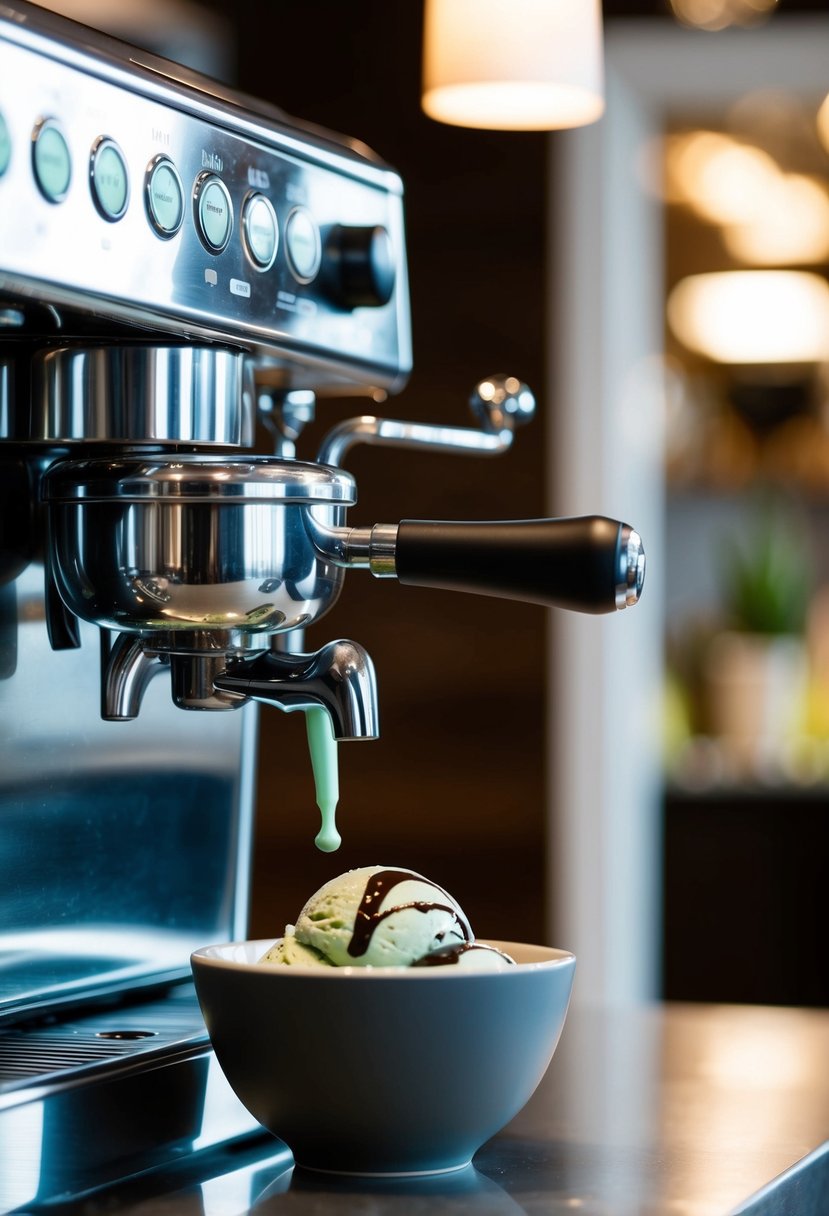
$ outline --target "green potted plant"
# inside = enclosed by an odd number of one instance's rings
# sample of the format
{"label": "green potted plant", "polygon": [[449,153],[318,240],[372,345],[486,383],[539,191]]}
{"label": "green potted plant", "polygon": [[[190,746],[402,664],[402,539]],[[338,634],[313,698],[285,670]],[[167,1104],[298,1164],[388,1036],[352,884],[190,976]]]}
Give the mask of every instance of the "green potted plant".
{"label": "green potted plant", "polygon": [[715,634],[707,650],[705,669],[709,723],[713,733],[721,739],[727,756],[739,775],[748,776],[783,765],[801,724],[807,691],[808,669],[805,638],[808,609],[812,591],[812,566],[804,522],[793,512],[772,502],[762,505],[750,533],[738,539],[728,538],[722,548],[721,575],[723,598],[723,628]]}
{"label": "green potted plant", "polygon": [[754,529],[752,537],[741,543],[732,537],[727,540],[723,548],[722,577],[725,614],[728,627],[740,632],[765,636],[803,637],[805,630],[808,608],[812,590],[811,559],[803,539],[805,527],[794,515],[766,508]]}

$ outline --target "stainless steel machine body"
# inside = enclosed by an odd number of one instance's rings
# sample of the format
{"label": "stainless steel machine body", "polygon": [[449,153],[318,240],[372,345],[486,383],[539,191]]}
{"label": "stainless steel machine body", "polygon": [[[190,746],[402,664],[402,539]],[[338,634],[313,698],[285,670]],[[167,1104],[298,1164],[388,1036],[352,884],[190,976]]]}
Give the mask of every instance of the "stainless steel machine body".
{"label": "stainless steel machine body", "polygon": [[[320,501],[323,523],[342,524],[340,501],[354,501],[349,475],[312,466],[286,478],[246,464],[247,501],[236,511],[220,502],[164,505],[121,488],[91,516],[75,471],[50,529],[43,486],[46,469],[100,460],[116,483],[115,462],[159,470],[155,488],[176,478],[169,465],[237,452],[252,444],[257,393],[283,402],[290,390],[381,392],[403,384],[411,361],[400,179],[358,144],[309,130],[189,72],[26,4],[1,4],[0,17],[0,859],[0,1211],[97,1181],[250,1128],[250,1120],[211,1077],[201,1017],[186,983],[194,946],[244,933],[247,914],[257,706],[237,692],[227,699],[245,705],[235,715],[180,712],[167,679],[148,680],[154,669],[178,665],[181,697],[195,698],[186,655],[128,662],[123,627],[118,605],[143,599],[175,644],[182,614],[217,617],[225,607],[203,580],[215,579],[246,616],[267,603],[270,624],[300,625],[332,601],[344,570],[299,546],[306,503]],[[73,592],[84,603],[93,576],[115,599],[94,624],[70,612],[60,597],[50,558],[50,533],[82,580]],[[338,268],[355,230],[377,260],[388,306],[352,308],[342,293],[365,299],[373,284]],[[250,470],[270,479],[276,511],[263,521]],[[144,1129],[135,1109],[138,1091],[155,1114]],[[216,644],[213,629],[185,634],[192,644]],[[123,1104],[134,1111],[123,1126],[113,1112]],[[93,1120],[94,1137],[68,1134]],[[116,720],[101,719],[102,694]]]}
{"label": "stainless steel machine body", "polygon": [[[631,527],[606,519],[469,523],[414,521],[353,528],[346,517],[357,487],[340,465],[354,443],[432,447],[490,455],[505,450],[534,407],[530,391],[512,376],[482,380],[473,399],[476,427],[442,427],[364,416],[336,426],[313,461],[296,460],[297,440],[319,394],[358,393],[376,401],[403,387],[412,364],[401,179],[364,146],[300,123],[213,82],[19,0],[0,0],[0,865],[0,1212],[47,1201],[221,1139],[251,1132],[250,1120],[220,1087],[187,979],[192,948],[244,934],[246,928],[257,702],[324,714],[331,743],[378,733],[372,662],[359,643],[337,638],[306,654],[303,631],[332,608],[350,566],[381,576],[602,612],[637,602],[644,571],[641,541]],[[124,1127],[104,1114],[127,1102],[170,1115]],[[256,413],[275,436],[275,455],[251,455]],[[93,1148],[64,1131],[90,1118],[97,1121]]]}
{"label": "stainless steel machine body", "polygon": [[[299,387],[381,390],[403,383],[410,366],[410,344],[400,181],[363,148],[297,128],[277,113],[254,113],[217,85],[23,3],[0,8],[0,458],[3,462],[2,585],[6,678],[1,682],[3,751],[0,839],[6,876],[0,896],[0,1014],[25,1013],[92,994],[185,975],[190,946],[242,930],[246,910],[254,709],[231,721],[180,715],[159,682],[141,719],[116,729],[99,720],[98,636],[65,610],[65,569],[49,580],[45,605],[41,563],[50,564],[41,473],[65,462],[66,501],[54,512],[53,541],[77,582],[72,591],[98,626],[124,629],[125,600],[179,641],[183,621],[224,625],[228,603],[256,631],[302,626],[332,600],[344,572],[308,551],[297,503],[319,501],[329,524],[342,522],[337,503],[354,499],[350,477],[313,466],[284,475],[246,464],[247,495],[229,490],[231,504],[167,503],[175,465],[251,443],[255,402],[252,366],[272,394]],[[348,282],[324,270],[345,232],[376,230],[396,261],[383,270],[393,281],[390,305],[356,310],[338,302]],[[114,458],[135,450],[158,453],[155,496],[113,473]],[[77,488],[83,461],[105,465],[110,497]],[[277,503],[267,517],[255,500],[254,475]],[[195,564],[220,568],[218,590]],[[105,587],[115,602],[99,605]]]}

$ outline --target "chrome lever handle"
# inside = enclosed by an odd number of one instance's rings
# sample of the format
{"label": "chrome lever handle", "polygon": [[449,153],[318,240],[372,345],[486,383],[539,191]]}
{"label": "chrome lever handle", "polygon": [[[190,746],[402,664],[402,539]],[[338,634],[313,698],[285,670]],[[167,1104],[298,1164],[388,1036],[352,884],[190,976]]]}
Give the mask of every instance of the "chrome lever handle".
{"label": "chrome lever handle", "polygon": [[535,398],[528,386],[513,376],[493,375],[477,384],[470,398],[470,407],[479,424],[479,428],[448,426],[382,418],[371,415],[364,415],[346,420],[334,427],[324,438],[316,458],[321,464],[343,467],[344,458],[351,448],[360,443],[398,448],[427,447],[434,451],[457,452],[475,455],[499,455],[512,445],[515,427],[529,421],[535,413]]}

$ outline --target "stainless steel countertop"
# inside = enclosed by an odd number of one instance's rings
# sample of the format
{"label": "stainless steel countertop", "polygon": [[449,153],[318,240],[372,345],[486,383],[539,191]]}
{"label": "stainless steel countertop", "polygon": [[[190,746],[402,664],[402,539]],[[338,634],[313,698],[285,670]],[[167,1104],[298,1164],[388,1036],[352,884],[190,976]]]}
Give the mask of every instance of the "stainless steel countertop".
{"label": "stainless steel countertop", "polygon": [[472,1167],[456,1174],[416,1181],[344,1179],[292,1170],[286,1150],[270,1137],[257,1135],[199,1152],[183,1153],[174,1166],[146,1173],[58,1207],[57,1211],[155,1216],[233,1216],[253,1210],[260,1216],[406,1216],[471,1213],[475,1216],[573,1216],[724,1216],[738,1212],[755,1216],[825,1216],[829,1204],[829,1011],[704,1005],[665,1005],[611,1012],[572,1008],[554,1060],[538,1091],[517,1118],[477,1154]]}

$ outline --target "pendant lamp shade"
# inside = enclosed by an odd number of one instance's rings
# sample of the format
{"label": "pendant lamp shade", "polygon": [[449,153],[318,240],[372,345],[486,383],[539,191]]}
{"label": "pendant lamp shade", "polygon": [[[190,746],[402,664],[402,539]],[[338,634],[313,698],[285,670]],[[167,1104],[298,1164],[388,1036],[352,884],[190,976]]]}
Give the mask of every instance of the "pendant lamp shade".
{"label": "pendant lamp shade", "polygon": [[580,126],[597,120],[604,110],[601,0],[426,0],[424,18],[422,106],[430,117],[449,124],[476,128],[510,130],[550,130]]}

